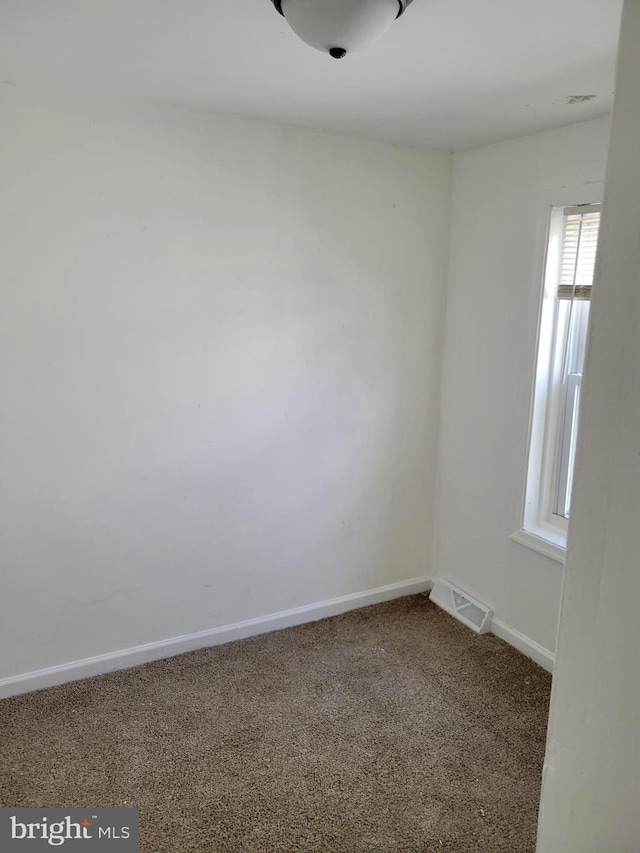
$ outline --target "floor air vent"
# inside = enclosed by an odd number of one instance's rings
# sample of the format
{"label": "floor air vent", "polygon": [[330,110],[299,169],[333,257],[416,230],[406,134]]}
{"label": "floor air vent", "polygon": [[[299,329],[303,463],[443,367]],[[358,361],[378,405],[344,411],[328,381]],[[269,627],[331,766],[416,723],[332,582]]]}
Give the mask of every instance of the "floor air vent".
{"label": "floor air vent", "polygon": [[435,583],[429,597],[433,602],[477,633],[480,634],[488,632],[491,623],[492,611],[482,604],[444,579],[438,579]]}

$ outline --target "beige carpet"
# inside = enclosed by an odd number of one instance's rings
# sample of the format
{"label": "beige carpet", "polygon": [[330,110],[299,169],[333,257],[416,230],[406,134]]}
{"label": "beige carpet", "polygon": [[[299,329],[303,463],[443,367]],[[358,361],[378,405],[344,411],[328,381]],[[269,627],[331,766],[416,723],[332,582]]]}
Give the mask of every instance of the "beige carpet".
{"label": "beige carpet", "polygon": [[147,853],[312,853],[375,853],[426,851],[462,853],[533,853],[550,684],[550,676],[494,636],[478,637],[431,605],[425,596],[414,596],[319,622],[0,702],[0,804],[6,806],[136,806],[140,808],[141,850]]}

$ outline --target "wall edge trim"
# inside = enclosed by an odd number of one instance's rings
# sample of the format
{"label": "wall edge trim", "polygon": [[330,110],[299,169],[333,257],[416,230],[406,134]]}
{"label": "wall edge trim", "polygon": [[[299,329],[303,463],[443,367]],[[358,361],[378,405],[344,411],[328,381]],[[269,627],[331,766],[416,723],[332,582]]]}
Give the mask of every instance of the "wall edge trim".
{"label": "wall edge trim", "polygon": [[537,663],[548,672],[553,673],[555,662],[555,654],[502,620],[498,618],[494,615],[492,621],[490,630],[493,634],[506,642]]}
{"label": "wall edge trim", "polygon": [[0,679],[0,699],[47,688],[94,676],[138,666],[142,664],[262,634],[319,620],[371,605],[410,595],[430,591],[433,582],[427,577],[417,577],[411,579],[294,608],[214,628],[144,644]]}

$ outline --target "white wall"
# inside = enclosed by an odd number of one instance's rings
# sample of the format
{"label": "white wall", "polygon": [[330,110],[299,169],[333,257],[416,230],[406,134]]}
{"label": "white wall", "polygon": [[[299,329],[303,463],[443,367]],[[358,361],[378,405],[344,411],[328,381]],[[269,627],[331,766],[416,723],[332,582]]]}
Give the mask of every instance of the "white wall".
{"label": "white wall", "polygon": [[434,574],[451,579],[494,609],[498,618],[550,652],[554,650],[563,565],[508,539],[519,526],[525,472],[531,387],[533,376],[547,209],[543,206],[549,193],[561,187],[574,187],[603,180],[609,129],[608,120],[599,120],[454,155],[452,235],[444,361]]}
{"label": "white wall", "polygon": [[640,103],[638,84],[640,77],[640,0],[627,0],[623,18],[610,157],[584,385],[562,607],[540,815],[538,853],[635,853],[640,847],[640,751],[637,744],[640,719],[640,688],[638,646],[638,604],[640,600],[640,187]]}
{"label": "white wall", "polygon": [[0,319],[2,436],[0,675],[7,676],[229,623],[429,574],[450,197],[450,156],[186,112],[139,112],[112,104],[38,104],[5,90],[0,127],[0,273],[3,289]]}

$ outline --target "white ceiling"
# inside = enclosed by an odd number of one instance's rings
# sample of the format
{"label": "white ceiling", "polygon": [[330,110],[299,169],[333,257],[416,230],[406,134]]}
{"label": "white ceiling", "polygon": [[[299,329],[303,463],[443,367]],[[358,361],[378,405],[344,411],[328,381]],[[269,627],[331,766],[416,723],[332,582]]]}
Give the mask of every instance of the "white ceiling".
{"label": "white ceiling", "polygon": [[[337,62],[307,46],[295,36],[269,0],[0,0],[0,80],[6,85],[139,100],[176,105],[392,141],[456,150],[609,114],[611,109],[616,46],[622,0],[415,0],[382,41],[367,50]],[[571,95],[597,95],[592,101],[570,105],[566,103]]]}

